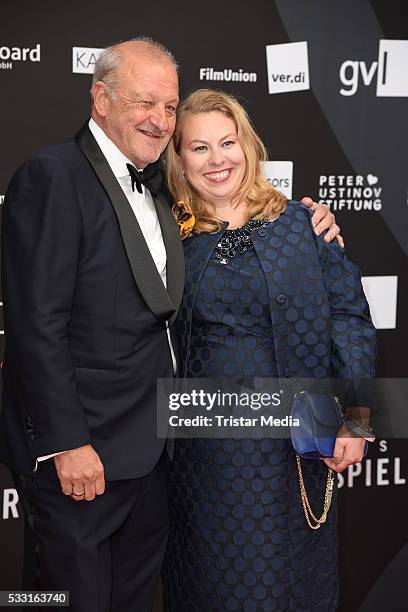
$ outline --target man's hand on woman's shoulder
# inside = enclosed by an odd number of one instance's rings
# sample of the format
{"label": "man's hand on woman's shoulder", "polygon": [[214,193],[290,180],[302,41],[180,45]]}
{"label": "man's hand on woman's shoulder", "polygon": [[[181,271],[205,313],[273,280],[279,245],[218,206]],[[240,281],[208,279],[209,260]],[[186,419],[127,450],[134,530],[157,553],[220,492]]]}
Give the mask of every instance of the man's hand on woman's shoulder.
{"label": "man's hand on woman's shoulder", "polygon": [[313,209],[312,224],[317,235],[320,235],[323,231],[328,230],[324,238],[325,242],[330,242],[335,238],[337,238],[339,245],[344,249],[344,241],[340,233],[340,228],[336,223],[335,215],[331,212],[329,206],[324,204],[315,202],[309,197],[304,197],[301,201],[306,207]]}

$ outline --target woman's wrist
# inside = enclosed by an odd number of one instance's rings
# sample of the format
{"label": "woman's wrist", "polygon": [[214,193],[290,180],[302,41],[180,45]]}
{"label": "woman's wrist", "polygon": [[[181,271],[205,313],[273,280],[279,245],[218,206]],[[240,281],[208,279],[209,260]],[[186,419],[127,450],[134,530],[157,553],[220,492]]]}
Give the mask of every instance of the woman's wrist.
{"label": "woman's wrist", "polygon": [[368,442],[375,442],[375,435],[371,426],[367,424],[363,424],[358,420],[350,418],[346,418],[344,423],[347,428],[352,432],[364,439]]}

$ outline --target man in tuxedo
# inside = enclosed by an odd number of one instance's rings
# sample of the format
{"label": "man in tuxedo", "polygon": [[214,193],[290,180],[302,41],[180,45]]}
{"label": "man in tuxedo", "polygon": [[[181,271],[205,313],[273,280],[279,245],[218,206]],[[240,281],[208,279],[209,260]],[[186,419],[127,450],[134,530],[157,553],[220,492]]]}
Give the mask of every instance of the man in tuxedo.
{"label": "man in tuxedo", "polygon": [[[33,547],[36,572],[34,585],[27,566],[24,588],[70,590],[71,609],[80,612],[151,611],[165,549],[168,524],[164,441],[156,436],[156,378],[172,376],[176,372],[175,339],[169,332],[181,301],[184,279],[184,264],[181,244],[163,184],[159,158],[174,132],[178,99],[177,65],[171,53],[157,42],[142,37],[106,49],[97,62],[92,87],[92,117],[72,141],[40,150],[17,171],[11,182],[4,202],[2,236],[2,271],[6,343],[3,372],[4,404],[1,419],[1,460],[11,468],[24,510],[26,530]],[[322,229],[332,226],[331,237],[338,233],[332,217],[323,207],[317,213]]]}
{"label": "man in tuxedo", "polygon": [[162,189],[160,167],[150,166],[148,178],[137,172],[158,159],[173,134],[178,96],[177,65],[169,52],[158,44],[139,39],[107,50],[98,64],[92,87],[92,118],[72,141],[41,150],[20,168],[11,181],[3,210],[3,284],[5,308],[4,408],[2,422],[4,460],[12,470],[35,545],[38,588],[71,590],[71,609],[89,612],[151,610],[165,547],[168,522],[163,451],[165,440],[156,437],[156,377],[171,377],[175,370],[174,344],[167,329],[180,304],[184,277],[184,262],[178,229]]}

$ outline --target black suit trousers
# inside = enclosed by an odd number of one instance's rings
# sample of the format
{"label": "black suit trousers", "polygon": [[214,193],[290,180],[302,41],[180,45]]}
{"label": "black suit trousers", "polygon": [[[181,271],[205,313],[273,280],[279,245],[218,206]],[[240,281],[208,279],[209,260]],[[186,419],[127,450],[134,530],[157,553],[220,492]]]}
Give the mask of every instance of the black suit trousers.
{"label": "black suit trousers", "polygon": [[152,609],[167,541],[168,527],[168,510],[165,456],[163,455],[151,472],[142,478],[107,482],[105,493],[90,502],[77,502],[62,493],[58,481],[12,474],[24,509],[26,536],[26,563],[34,562],[34,567],[25,567],[23,589],[50,590],[68,590],[70,594],[70,611],[75,612],[150,612]]}

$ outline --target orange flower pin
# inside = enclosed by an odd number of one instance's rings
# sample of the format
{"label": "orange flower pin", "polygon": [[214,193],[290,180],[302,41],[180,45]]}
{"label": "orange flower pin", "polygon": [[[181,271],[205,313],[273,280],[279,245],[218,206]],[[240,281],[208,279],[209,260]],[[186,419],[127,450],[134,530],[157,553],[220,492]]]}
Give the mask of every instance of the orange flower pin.
{"label": "orange flower pin", "polygon": [[182,201],[177,201],[172,207],[172,211],[177,223],[178,224],[181,238],[183,239],[189,236],[193,231],[196,220],[192,210],[191,206],[188,202]]}

